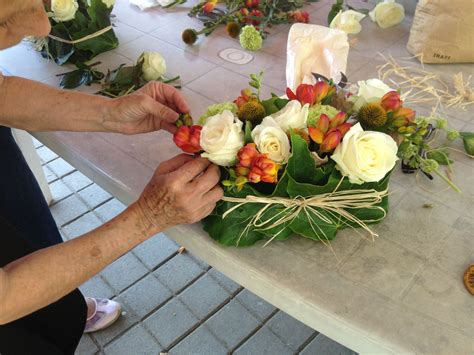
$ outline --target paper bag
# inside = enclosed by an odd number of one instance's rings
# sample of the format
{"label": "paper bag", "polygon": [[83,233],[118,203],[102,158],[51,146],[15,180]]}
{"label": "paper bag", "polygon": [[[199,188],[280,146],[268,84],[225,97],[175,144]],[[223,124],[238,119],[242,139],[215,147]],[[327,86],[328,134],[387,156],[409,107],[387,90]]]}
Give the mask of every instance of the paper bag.
{"label": "paper bag", "polygon": [[349,49],[347,34],[340,30],[316,25],[297,23],[292,26],[289,33],[287,47],[287,57],[286,72],[287,86],[293,90],[296,90],[297,86],[302,83],[314,84],[316,81],[311,73],[317,73],[322,75],[329,79],[333,79],[336,83],[340,81],[341,77],[341,72],[345,74]]}
{"label": "paper bag", "polygon": [[421,55],[421,60],[425,63],[449,63],[474,62],[474,0],[420,0],[417,6],[414,17],[407,46],[408,51],[414,55]]}

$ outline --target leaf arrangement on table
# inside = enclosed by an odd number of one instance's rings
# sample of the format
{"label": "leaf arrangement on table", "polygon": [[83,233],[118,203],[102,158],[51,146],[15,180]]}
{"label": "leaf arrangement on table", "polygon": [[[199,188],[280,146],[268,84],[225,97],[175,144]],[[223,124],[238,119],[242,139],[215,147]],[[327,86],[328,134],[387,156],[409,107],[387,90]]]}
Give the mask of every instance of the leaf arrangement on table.
{"label": "leaf arrangement on table", "polygon": [[[182,115],[173,142],[185,152],[202,155],[222,168],[221,182],[225,190],[225,196],[210,216],[203,221],[204,228],[212,237],[224,245],[249,246],[260,240],[283,240],[296,235],[329,244],[339,229],[352,228],[360,234],[373,238],[377,235],[368,226],[381,220],[387,215],[389,179],[397,161],[401,159],[403,168],[407,172],[421,171],[428,176],[437,174],[454,189],[459,191],[452,181],[440,171],[440,164],[450,167],[447,144],[460,136],[456,131],[446,128],[446,120],[416,116],[415,111],[404,106],[399,93],[377,79],[361,81],[353,94],[316,74],[317,84],[301,84],[294,91],[287,89],[285,97],[262,98],[260,92],[262,79],[261,75],[251,75],[250,89],[244,89],[235,101],[211,105],[196,125],[189,114]],[[430,136],[435,128],[447,132],[447,143],[436,147],[429,143]]]}
{"label": "leaf arrangement on table", "polygon": [[309,1],[303,0],[226,0],[222,7],[220,5],[217,0],[208,0],[200,3],[191,9],[189,16],[194,17],[203,22],[203,27],[201,30],[187,29],[182,33],[182,38],[185,43],[191,45],[195,43],[200,35],[208,36],[221,25],[226,25],[226,32],[230,37],[235,38],[239,37],[240,44],[245,49],[251,51],[256,51],[260,49],[265,38],[269,34],[268,30],[273,26],[279,24],[300,22],[309,23],[309,14],[305,11],[300,10],[304,4]]}

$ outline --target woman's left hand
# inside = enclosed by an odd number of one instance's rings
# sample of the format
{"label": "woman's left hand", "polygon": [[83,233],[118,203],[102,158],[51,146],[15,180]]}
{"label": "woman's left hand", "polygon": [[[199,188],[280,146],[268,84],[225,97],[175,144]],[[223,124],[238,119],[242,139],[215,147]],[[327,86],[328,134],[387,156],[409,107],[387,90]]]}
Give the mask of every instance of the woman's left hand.
{"label": "woman's left hand", "polygon": [[187,113],[189,108],[184,98],[180,92],[172,86],[159,82],[150,82],[142,88],[130,95],[111,100],[110,109],[107,110],[103,124],[107,131],[121,133],[131,135],[131,134],[144,133],[164,129],[172,133],[176,132],[176,127],[174,123],[178,118],[180,113]]}

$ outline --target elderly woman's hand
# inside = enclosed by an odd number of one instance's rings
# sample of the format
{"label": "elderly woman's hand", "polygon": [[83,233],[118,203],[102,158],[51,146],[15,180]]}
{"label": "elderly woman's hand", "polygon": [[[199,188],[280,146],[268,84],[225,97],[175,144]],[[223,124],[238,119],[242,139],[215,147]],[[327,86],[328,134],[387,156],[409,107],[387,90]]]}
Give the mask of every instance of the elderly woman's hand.
{"label": "elderly woman's hand", "polygon": [[134,207],[139,211],[141,226],[149,233],[153,234],[175,225],[181,224],[194,223],[209,215],[223,195],[222,187],[218,186],[220,175],[219,168],[211,163],[206,159],[182,154],[161,164],[139,198]]}
{"label": "elderly woman's hand", "polygon": [[174,133],[176,129],[174,122],[178,119],[179,113],[187,113],[189,110],[187,103],[181,93],[172,86],[159,82],[150,82],[141,89],[130,95],[111,100],[108,112],[103,123],[104,127],[109,131],[127,134],[131,134],[144,133],[164,129]]}

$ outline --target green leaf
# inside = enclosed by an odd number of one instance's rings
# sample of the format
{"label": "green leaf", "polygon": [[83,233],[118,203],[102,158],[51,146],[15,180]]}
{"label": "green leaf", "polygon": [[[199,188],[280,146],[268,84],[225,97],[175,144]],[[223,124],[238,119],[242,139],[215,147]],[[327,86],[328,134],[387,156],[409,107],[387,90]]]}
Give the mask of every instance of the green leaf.
{"label": "green leaf", "polygon": [[63,75],[60,82],[60,87],[66,89],[73,89],[85,84],[89,84],[93,79],[91,72],[87,70],[79,69],[72,71]]}
{"label": "green leaf", "polygon": [[266,113],[266,115],[271,115],[278,112],[279,111],[286,106],[286,105],[289,101],[290,100],[280,98],[275,96],[273,96],[273,97],[267,100],[262,101],[262,105],[264,106]]}
{"label": "green leaf", "polygon": [[333,4],[327,18],[328,24],[329,25],[337,14],[339,13],[339,11],[343,10],[343,0],[337,0],[336,3]]}
{"label": "green leaf", "polygon": [[474,133],[470,132],[460,132],[461,137],[463,138],[463,142],[465,150],[469,155],[474,155]]}
{"label": "green leaf", "polygon": [[253,140],[251,135],[252,129],[252,123],[248,120],[246,120],[245,123],[245,144],[252,143],[253,143]]}
{"label": "green leaf", "polygon": [[444,149],[439,149],[437,150],[430,151],[427,153],[427,157],[434,160],[440,164],[443,165],[449,165],[453,163],[453,161],[449,159],[449,152]]}

